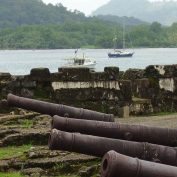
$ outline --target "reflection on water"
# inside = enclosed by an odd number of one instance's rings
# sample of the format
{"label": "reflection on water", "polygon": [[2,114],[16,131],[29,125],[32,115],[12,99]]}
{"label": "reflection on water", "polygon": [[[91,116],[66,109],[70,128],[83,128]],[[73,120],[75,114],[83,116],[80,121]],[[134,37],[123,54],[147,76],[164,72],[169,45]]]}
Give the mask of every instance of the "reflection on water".
{"label": "reflection on water", "polygon": [[[74,49],[64,49],[62,50],[10,50],[12,51],[6,50],[0,51],[0,72],[9,72],[16,75],[28,74],[32,68],[41,67],[46,67],[50,69],[50,72],[57,72],[59,67],[62,67],[67,62],[66,59],[74,57]],[[164,64],[177,64],[177,48],[160,48],[158,49],[134,49],[135,55],[131,58],[108,58],[107,53],[111,50],[105,49],[86,49],[81,51],[81,53],[84,52],[87,57],[94,58],[97,63],[96,68],[95,66],[96,71],[103,71],[105,66],[116,66],[120,68],[120,70],[125,70],[131,68],[138,68],[142,69],[149,65]]]}

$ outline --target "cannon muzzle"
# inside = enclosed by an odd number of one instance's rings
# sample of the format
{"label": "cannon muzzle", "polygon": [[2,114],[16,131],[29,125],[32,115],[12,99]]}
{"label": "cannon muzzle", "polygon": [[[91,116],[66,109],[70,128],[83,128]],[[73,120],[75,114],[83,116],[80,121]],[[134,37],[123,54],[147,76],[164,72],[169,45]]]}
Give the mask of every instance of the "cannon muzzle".
{"label": "cannon muzzle", "polygon": [[106,153],[102,160],[101,169],[101,177],[147,177],[177,177],[177,167],[175,167],[167,165],[151,162],[146,161],[135,158],[130,157],[117,153],[114,151],[108,151],[110,152]]}
{"label": "cannon muzzle", "polygon": [[51,132],[49,139],[49,148],[52,150],[64,150],[72,152],[76,152],[84,154],[91,155],[99,157],[103,157],[105,153],[111,150],[113,150],[119,153],[127,155],[133,157],[138,157],[138,158],[150,161],[155,161],[166,164],[170,165],[177,166],[177,151],[175,148],[171,147],[152,144],[144,143],[133,142],[115,139],[106,138],[94,136],[86,135],[75,133],[70,133],[61,131],[54,129]]}
{"label": "cannon muzzle", "polygon": [[93,120],[104,121],[113,122],[114,120],[114,118],[112,114],[106,114],[98,112],[85,109],[72,107],[64,105],[51,103],[36,100],[22,97],[16,96],[12,94],[8,94],[7,101],[9,106],[13,106],[18,107],[29,110],[41,113],[42,114],[47,114],[52,116],[57,115],[65,117],[69,117],[79,119],[84,119]]}
{"label": "cannon muzzle", "polygon": [[[177,146],[177,129],[172,129],[166,128],[156,127],[137,125],[122,124],[117,122],[104,122],[88,120],[79,120],[75,119],[65,118],[58,116],[54,116],[52,119],[52,129],[56,129],[68,132],[78,132],[84,134],[98,136],[111,138],[129,140],[129,141],[146,142],[163,145],[170,146]],[[166,138],[161,138],[164,137]]]}

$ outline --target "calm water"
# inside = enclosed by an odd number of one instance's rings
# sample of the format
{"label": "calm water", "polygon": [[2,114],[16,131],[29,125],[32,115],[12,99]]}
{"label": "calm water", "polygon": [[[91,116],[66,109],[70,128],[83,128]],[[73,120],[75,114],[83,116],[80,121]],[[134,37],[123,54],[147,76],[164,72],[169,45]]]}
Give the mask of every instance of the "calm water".
{"label": "calm water", "polygon": [[[13,50],[9,51],[9,50],[0,51],[0,72],[9,72],[14,75],[29,74],[32,68],[41,67],[45,67],[49,68],[51,72],[57,72],[59,67],[63,66],[67,62],[66,58],[72,58],[74,55],[74,49],[66,49],[64,50]],[[116,66],[120,68],[120,70],[125,70],[131,68],[138,68],[142,69],[149,65],[154,64],[152,65],[161,64],[177,64],[177,48],[164,48],[154,49],[149,48],[149,49],[134,49],[135,55],[131,58],[113,58],[111,59],[107,57],[107,53],[111,50],[105,49],[90,49],[82,50],[85,54],[87,56],[95,59],[97,63],[95,70],[98,71],[103,71],[105,66]]]}

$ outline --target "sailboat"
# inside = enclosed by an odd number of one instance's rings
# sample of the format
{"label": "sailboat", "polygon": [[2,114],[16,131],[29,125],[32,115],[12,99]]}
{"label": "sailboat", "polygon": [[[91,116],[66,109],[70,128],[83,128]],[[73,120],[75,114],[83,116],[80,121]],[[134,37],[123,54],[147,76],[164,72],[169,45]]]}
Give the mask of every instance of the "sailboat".
{"label": "sailboat", "polygon": [[125,23],[123,26],[123,45],[122,49],[116,49],[117,45],[116,47],[117,41],[117,37],[115,36],[114,40],[113,38],[114,46],[114,50],[113,51],[108,53],[109,58],[113,58],[126,57],[132,57],[134,53],[135,52],[131,52],[125,49]]}

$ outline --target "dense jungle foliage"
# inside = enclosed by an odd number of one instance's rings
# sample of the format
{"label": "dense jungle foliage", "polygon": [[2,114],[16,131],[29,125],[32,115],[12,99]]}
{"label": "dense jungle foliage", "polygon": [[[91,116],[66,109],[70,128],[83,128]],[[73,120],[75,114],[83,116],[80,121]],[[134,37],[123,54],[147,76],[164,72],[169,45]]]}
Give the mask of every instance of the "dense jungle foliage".
{"label": "dense jungle foliage", "polygon": [[[109,24],[98,20],[92,20],[88,22],[67,22],[63,24],[59,25],[36,25],[24,26],[18,27],[14,29],[4,29],[0,30],[0,48],[3,49],[50,49],[73,48],[79,48],[83,47],[88,48],[113,48],[113,39],[116,33],[117,39],[117,47],[120,48],[122,47],[122,41],[123,31],[121,26],[113,24]],[[140,25],[127,28],[125,35],[126,46],[129,47],[177,47],[177,22],[170,27],[163,27],[160,23],[155,22],[150,25]]]}
{"label": "dense jungle foliage", "polygon": [[[86,17],[83,13],[76,11],[70,12],[59,3],[55,6],[50,4],[48,5],[44,4],[41,0],[0,0],[0,49],[50,49],[73,48],[79,48],[83,47],[88,48],[113,48],[113,40],[117,35],[117,47],[121,49],[123,41],[122,38],[123,34],[122,23],[123,18],[117,18],[113,16]],[[177,47],[177,23],[175,23],[169,27],[162,26],[160,23],[155,22],[151,24],[145,23],[132,18],[123,17],[126,23],[125,39],[127,47]]]}

